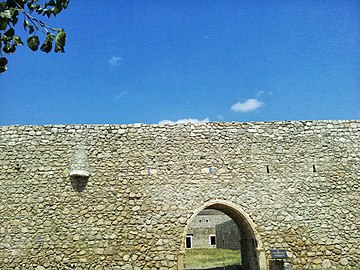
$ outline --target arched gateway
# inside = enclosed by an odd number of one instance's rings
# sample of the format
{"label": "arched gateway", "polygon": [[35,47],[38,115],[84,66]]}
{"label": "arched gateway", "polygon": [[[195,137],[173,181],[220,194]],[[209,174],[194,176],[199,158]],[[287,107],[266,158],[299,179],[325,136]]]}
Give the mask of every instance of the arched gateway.
{"label": "arched gateway", "polygon": [[242,265],[243,269],[254,270],[263,270],[267,269],[265,252],[261,241],[260,236],[256,230],[256,226],[248,215],[248,214],[235,204],[227,201],[216,200],[207,202],[199,208],[195,210],[193,214],[187,223],[183,234],[179,252],[178,255],[178,270],[185,270],[185,241],[187,232],[194,218],[204,209],[213,209],[218,210],[229,216],[235,222],[239,229],[241,234],[241,249]]}

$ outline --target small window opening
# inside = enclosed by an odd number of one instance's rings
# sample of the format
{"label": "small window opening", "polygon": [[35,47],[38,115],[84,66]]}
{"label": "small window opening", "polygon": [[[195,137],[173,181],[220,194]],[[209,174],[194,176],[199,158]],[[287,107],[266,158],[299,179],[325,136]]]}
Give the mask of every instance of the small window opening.
{"label": "small window opening", "polygon": [[266,165],[266,170],[268,174],[269,172],[269,165]]}
{"label": "small window opening", "polygon": [[215,235],[211,235],[210,238],[210,245],[214,246],[215,244],[216,246],[216,236]]}
{"label": "small window opening", "polygon": [[186,247],[187,249],[191,249],[192,247],[192,235],[187,235],[186,238]]}
{"label": "small window opening", "polygon": [[313,172],[316,172],[316,168],[315,165],[312,165],[313,169]]}

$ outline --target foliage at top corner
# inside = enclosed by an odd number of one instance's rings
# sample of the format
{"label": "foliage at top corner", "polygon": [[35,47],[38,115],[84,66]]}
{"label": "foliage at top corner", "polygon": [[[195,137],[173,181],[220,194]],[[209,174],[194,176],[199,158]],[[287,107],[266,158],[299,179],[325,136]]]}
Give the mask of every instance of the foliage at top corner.
{"label": "foliage at top corner", "polygon": [[[8,61],[5,56],[14,53],[18,45],[24,45],[24,41],[17,34],[16,36],[15,27],[21,21],[24,29],[28,34],[26,41],[27,45],[32,51],[36,51],[40,48],[41,51],[48,53],[53,49],[53,45],[55,42],[54,52],[65,52],[66,33],[64,29],[51,27],[47,25],[39,18],[44,17],[50,18],[57,15],[68,7],[70,0],[49,0],[45,1],[33,0],[0,0],[0,73],[6,71]],[[40,42],[39,33],[45,37],[41,45]]]}

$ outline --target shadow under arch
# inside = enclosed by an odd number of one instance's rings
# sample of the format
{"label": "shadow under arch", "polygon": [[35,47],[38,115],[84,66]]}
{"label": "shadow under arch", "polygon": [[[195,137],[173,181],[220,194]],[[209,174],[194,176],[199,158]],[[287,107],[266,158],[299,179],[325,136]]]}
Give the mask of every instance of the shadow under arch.
{"label": "shadow under arch", "polygon": [[265,251],[259,234],[256,229],[256,226],[249,216],[242,208],[231,202],[220,200],[213,200],[205,203],[199,208],[195,210],[193,215],[191,216],[186,225],[182,237],[180,247],[178,254],[178,270],[185,270],[185,241],[187,233],[191,224],[197,215],[204,209],[213,209],[221,211],[233,219],[240,230],[241,236],[241,246],[242,268],[248,270],[266,270],[267,268]]}

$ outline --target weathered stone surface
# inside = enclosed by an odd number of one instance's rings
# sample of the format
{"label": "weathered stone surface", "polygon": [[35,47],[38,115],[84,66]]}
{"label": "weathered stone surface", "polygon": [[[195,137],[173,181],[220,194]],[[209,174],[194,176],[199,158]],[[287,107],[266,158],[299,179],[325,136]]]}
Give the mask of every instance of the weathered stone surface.
{"label": "weathered stone surface", "polygon": [[348,261],[347,258],[341,258],[339,262],[340,264],[340,265],[344,266],[348,265]]}
{"label": "weathered stone surface", "polygon": [[[209,202],[227,202],[238,206],[254,224],[268,262],[270,249],[286,249],[291,256],[286,261],[295,269],[330,269],[342,266],[352,268],[360,267],[358,212],[359,211],[360,121],[315,121],[256,123],[221,123],[165,125],[90,125],[18,126],[0,127],[0,269],[177,269],[178,255],[182,253],[187,228],[193,215]],[[87,170],[86,177],[77,175],[70,177],[71,170]]]}
{"label": "weathered stone surface", "polygon": [[324,259],[322,263],[322,267],[325,269],[327,269],[331,268],[331,264],[332,265],[330,260],[328,259]]}

